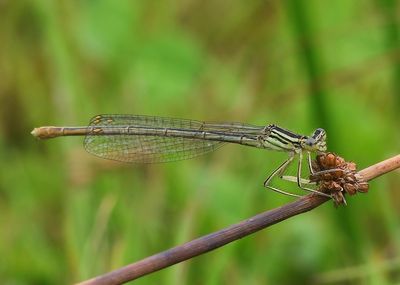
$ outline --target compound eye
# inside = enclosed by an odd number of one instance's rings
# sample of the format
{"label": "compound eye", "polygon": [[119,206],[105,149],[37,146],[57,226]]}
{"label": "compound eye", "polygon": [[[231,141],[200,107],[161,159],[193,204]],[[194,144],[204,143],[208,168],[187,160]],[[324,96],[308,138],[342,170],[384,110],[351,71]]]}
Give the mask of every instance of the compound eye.
{"label": "compound eye", "polygon": [[314,140],[319,140],[325,136],[325,130],[321,128],[319,128],[315,130],[312,136],[312,138],[316,139]]}

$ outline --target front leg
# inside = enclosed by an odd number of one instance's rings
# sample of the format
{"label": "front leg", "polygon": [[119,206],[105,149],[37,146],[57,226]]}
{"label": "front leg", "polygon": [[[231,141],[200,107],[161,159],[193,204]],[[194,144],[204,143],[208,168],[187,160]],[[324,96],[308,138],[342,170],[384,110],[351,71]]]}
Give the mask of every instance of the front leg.
{"label": "front leg", "polygon": [[314,189],[304,187],[302,184],[301,171],[303,156],[302,157],[302,152],[299,152],[299,157],[297,173],[297,183],[299,187],[300,188],[306,191],[318,194],[319,195],[331,198],[331,196],[325,193],[318,191]]}
{"label": "front leg", "polygon": [[311,155],[310,151],[307,151],[307,157],[308,167],[311,174],[312,175],[314,174],[314,170],[312,166],[312,162]]}

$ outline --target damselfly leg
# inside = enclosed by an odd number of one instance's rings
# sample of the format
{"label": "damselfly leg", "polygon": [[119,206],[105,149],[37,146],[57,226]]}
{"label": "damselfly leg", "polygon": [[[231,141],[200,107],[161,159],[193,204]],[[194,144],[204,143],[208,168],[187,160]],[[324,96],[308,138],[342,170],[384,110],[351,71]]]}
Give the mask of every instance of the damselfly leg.
{"label": "damselfly leg", "polygon": [[347,172],[346,171],[342,169],[338,168],[334,168],[330,169],[322,170],[312,173],[311,176],[312,180],[316,180],[320,179],[323,175],[330,174],[334,174],[338,176],[343,175]]}
{"label": "damselfly leg", "polygon": [[[321,192],[314,189],[308,188],[303,186],[301,182],[301,170],[303,157],[302,152],[301,150],[299,153],[299,158],[297,172],[297,183],[299,187],[300,188],[306,191],[307,191],[318,194],[319,195],[331,198],[331,196],[327,194]],[[311,157],[309,156],[308,155],[309,165],[311,165],[311,161],[310,163]],[[310,169],[311,169],[312,172],[312,166]]]}
{"label": "damselfly leg", "polygon": [[[311,179],[307,179],[295,176],[288,176],[284,175],[280,177],[280,178],[287,181],[297,183],[298,179],[303,185],[314,185],[317,183],[314,181],[309,180]],[[310,176],[313,177],[314,175],[314,170],[312,166],[311,152],[307,152],[307,164],[310,172]]]}
{"label": "damselfly leg", "polygon": [[273,178],[277,176],[281,176],[284,171],[286,170],[293,160],[295,156],[295,155],[294,151],[293,153],[290,153],[289,158],[285,161],[276,169],[268,176],[264,183],[264,187],[279,193],[282,194],[295,197],[301,197],[301,196],[296,194],[284,191],[277,188],[269,185]]}
{"label": "damselfly leg", "polygon": [[[263,186],[267,188],[279,193],[286,195],[297,197],[302,197],[299,195],[285,191],[279,189],[275,187],[269,185],[273,178],[277,176],[284,180],[297,183],[298,187],[306,191],[318,194],[319,195],[327,197],[332,197],[330,195],[323,193],[317,190],[305,187],[304,185],[315,185],[315,182],[308,180],[310,179],[305,179],[301,177],[303,157],[301,150],[298,154],[299,158],[297,168],[297,176],[287,176],[283,175],[284,173],[293,161],[297,153],[291,153],[288,159],[283,163],[275,170],[271,173],[269,177],[265,181]],[[309,169],[311,175],[315,175],[311,165],[311,154],[308,152],[307,160]],[[319,172],[315,174],[321,174]]]}

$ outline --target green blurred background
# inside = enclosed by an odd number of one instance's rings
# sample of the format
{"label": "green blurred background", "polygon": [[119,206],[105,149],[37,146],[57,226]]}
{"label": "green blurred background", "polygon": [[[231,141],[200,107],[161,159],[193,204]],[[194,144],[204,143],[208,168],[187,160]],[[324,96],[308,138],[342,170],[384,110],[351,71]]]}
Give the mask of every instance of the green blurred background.
{"label": "green blurred background", "polygon": [[[30,134],[31,129],[43,125],[86,125],[92,115],[103,113],[127,113],[179,117],[203,120],[239,121],[260,125],[275,123],[303,134],[310,134],[317,126],[327,129],[329,149],[356,163],[362,168],[399,152],[400,86],[400,7],[398,1],[296,1],[198,1],[125,1],[4,1],[0,2],[0,267],[1,284],[69,284],[103,273],[232,224],[265,210],[287,203],[293,199],[264,190],[262,184],[268,173],[284,159],[285,155],[233,145],[196,159],[165,164],[133,165],[110,162],[93,157],[85,152],[80,138],[61,138],[49,141],[37,141]],[[400,176],[398,171],[372,181],[369,194],[348,198],[348,206],[335,209],[330,202],[311,212],[291,219],[210,253],[140,279],[134,284],[398,284],[400,280]]]}

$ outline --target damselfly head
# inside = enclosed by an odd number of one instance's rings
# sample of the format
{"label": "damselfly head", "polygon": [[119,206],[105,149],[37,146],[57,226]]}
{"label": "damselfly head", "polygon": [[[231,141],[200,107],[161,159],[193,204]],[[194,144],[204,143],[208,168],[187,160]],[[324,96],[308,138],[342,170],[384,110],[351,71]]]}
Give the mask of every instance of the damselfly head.
{"label": "damselfly head", "polygon": [[312,151],[317,151],[324,152],[327,150],[326,141],[326,133],[324,129],[320,128],[319,128],[315,130],[311,136],[305,138],[302,142],[302,147],[307,150]]}

